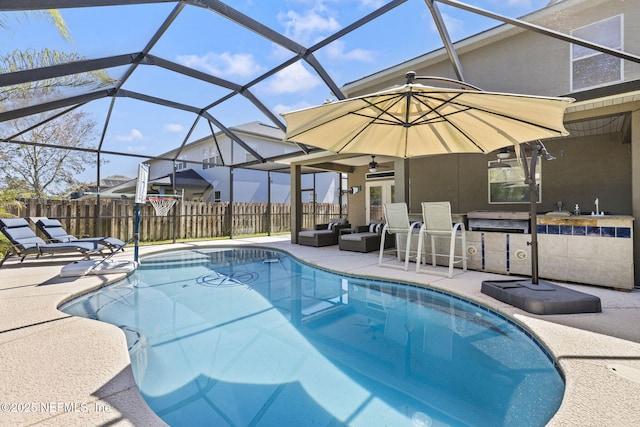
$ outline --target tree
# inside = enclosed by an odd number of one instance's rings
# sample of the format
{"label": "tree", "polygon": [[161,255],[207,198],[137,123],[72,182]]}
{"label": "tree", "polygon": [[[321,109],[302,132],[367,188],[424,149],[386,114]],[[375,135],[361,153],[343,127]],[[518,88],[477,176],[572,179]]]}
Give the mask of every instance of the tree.
{"label": "tree", "polygon": [[[0,176],[4,175],[5,186],[18,194],[43,197],[70,187],[79,186],[75,177],[85,170],[86,164],[95,162],[95,154],[77,149],[86,148],[96,125],[94,120],[85,112],[73,110],[59,117],[54,117],[55,112],[40,113],[3,123],[1,127],[0,141],[15,140],[19,135],[21,143],[0,142]],[[0,112],[12,110],[40,102],[48,101],[61,97],[65,87],[100,87],[112,84],[114,81],[103,69],[90,72],[44,79],[7,87],[0,88]],[[45,48],[39,51],[33,50],[23,51],[19,50],[0,56],[0,73],[7,73],[82,60],[84,58],[76,54],[56,51]],[[44,16],[54,24],[65,39],[71,40],[70,33],[59,12],[55,10],[38,12],[28,12],[24,16],[37,15]],[[8,30],[5,17],[10,15],[0,14],[0,28]]]}
{"label": "tree", "polygon": [[67,187],[77,185],[75,177],[85,170],[86,165],[95,162],[95,154],[77,149],[87,148],[87,141],[91,140],[96,124],[85,111],[72,111],[56,119],[47,121],[44,113],[13,120],[8,124],[15,128],[16,133],[42,123],[21,135],[23,143],[0,143],[0,167],[4,181],[16,191],[29,196],[40,198],[59,192]]}
{"label": "tree", "polygon": [[18,21],[20,16],[29,17],[41,17],[49,21],[57,28],[60,35],[67,40],[71,42],[71,36],[70,31],[60,12],[54,9],[48,10],[37,10],[25,12],[21,14],[10,15],[6,13],[0,15],[0,28],[8,29],[8,25],[6,23],[7,19],[12,17]]}
{"label": "tree", "polygon": [[[112,85],[115,81],[103,70],[96,70],[88,72],[28,82],[22,84],[4,87],[0,87],[0,103],[14,99],[23,99],[35,96],[44,96],[55,92],[59,93],[61,89],[72,87],[93,87],[97,88]],[[61,52],[44,48],[40,51],[32,50],[15,50],[7,54],[0,55],[0,73],[8,73],[83,60],[82,56],[72,53]]]}

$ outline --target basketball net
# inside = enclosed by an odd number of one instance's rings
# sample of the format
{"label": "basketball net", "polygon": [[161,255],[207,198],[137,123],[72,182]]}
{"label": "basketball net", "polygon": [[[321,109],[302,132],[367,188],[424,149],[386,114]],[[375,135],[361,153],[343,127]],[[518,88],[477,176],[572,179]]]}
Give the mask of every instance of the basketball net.
{"label": "basketball net", "polygon": [[166,216],[175,203],[176,203],[177,199],[173,198],[152,197],[148,197],[148,201],[152,204],[155,210],[157,216]]}

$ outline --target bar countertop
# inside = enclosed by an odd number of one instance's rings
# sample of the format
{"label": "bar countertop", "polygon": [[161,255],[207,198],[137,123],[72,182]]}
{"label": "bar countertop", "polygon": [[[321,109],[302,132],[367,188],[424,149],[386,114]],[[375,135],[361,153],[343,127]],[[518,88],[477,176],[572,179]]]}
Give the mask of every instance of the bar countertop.
{"label": "bar countertop", "polygon": [[619,226],[623,224],[631,224],[634,220],[633,216],[621,215],[602,215],[600,216],[584,215],[559,216],[553,215],[537,215],[537,224],[544,225],[563,225],[586,226]]}

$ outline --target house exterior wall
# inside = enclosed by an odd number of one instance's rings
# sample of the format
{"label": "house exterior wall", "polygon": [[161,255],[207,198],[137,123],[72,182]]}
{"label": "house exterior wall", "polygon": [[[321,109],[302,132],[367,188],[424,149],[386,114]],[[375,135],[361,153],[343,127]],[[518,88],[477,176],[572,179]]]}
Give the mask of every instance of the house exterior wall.
{"label": "house exterior wall", "polygon": [[[565,210],[573,211],[574,204],[579,204],[583,213],[594,209],[594,200],[598,198],[602,209],[611,214],[632,215],[631,192],[631,164],[630,145],[622,142],[616,133],[585,138],[568,138],[545,143],[547,150],[557,158],[552,161],[542,161],[541,203],[537,206],[538,212],[557,211],[557,202],[562,200]],[[420,212],[420,202],[425,201],[450,200],[453,212],[462,213],[477,210],[529,211],[529,203],[511,204],[488,204],[488,161],[495,158],[480,154],[465,154],[414,159],[409,162],[412,173],[410,209],[414,212]]]}
{"label": "house exterior wall", "polygon": [[[565,210],[573,211],[575,204],[579,204],[582,213],[594,211],[594,201],[598,197],[600,209],[615,215],[631,215],[640,220],[640,174],[640,162],[637,151],[640,143],[639,117],[640,103],[631,98],[619,97],[614,101],[604,101],[582,109],[569,110],[565,117],[565,123],[590,118],[602,118],[621,113],[630,115],[631,137],[619,133],[584,136],[576,135],[544,142],[549,152],[557,158],[552,161],[542,161],[542,200],[537,207],[539,213],[557,210],[557,202],[562,201]],[[488,91],[509,92],[551,96],[576,95],[595,87],[586,87],[576,91],[571,86],[571,43],[513,27],[502,35],[495,29],[455,44],[466,81]],[[477,210],[529,211],[529,204],[488,204],[488,162],[496,157],[479,154],[461,154],[409,160],[410,192],[408,203],[412,212],[419,213],[421,201],[450,200],[453,212],[462,213]],[[640,55],[640,9],[637,2],[613,0],[566,0],[553,5],[554,13],[545,17],[543,11],[529,15],[533,23],[570,35],[572,30],[613,16],[622,15],[624,51]],[[418,76],[457,78],[444,51],[431,53],[383,71],[345,88],[349,97],[365,94],[404,82],[406,71],[415,71]],[[351,223],[365,222],[365,194],[349,195]],[[623,60],[623,80],[627,82],[640,79],[640,64]],[[634,238],[635,283],[640,283],[640,247],[638,225],[636,220]],[[361,168],[349,177],[349,185],[365,185],[366,168]],[[617,81],[600,87],[622,83]]]}
{"label": "house exterior wall", "polygon": [[[551,96],[559,96],[571,93],[571,48],[569,43],[527,30],[516,28],[507,29],[503,26],[456,43],[456,49],[466,81],[485,90]],[[553,13],[544,17],[543,11],[529,15],[529,22],[568,35],[575,29],[614,16],[623,14],[623,46],[625,51],[640,55],[640,10],[636,2],[613,0],[566,0],[553,6]],[[405,82],[405,72],[415,71],[418,76],[432,76],[457,78],[445,52],[441,50],[411,60],[369,78],[365,84],[344,87],[347,97],[353,97]],[[640,79],[640,64],[624,61],[624,81]]]}
{"label": "house exterior wall", "polygon": [[[558,201],[562,201],[565,209],[571,211],[577,203],[583,212],[589,212],[594,209],[594,201],[598,197],[600,207],[608,213],[618,215],[632,215],[631,180],[631,144],[622,142],[618,133],[584,138],[569,138],[546,142],[546,147],[557,159],[542,162],[542,202],[538,204],[538,212],[556,211]],[[410,159],[411,182],[409,206],[411,212],[419,213],[423,201],[449,200],[452,205],[452,211],[458,213],[480,210],[528,211],[529,203],[511,204],[488,204],[488,162],[495,158],[480,154],[461,154]],[[360,225],[366,223],[365,206],[365,191],[348,196],[350,222]],[[366,167],[360,167],[349,178],[349,186],[359,185],[364,191]]]}
{"label": "house exterior wall", "polygon": [[[202,163],[220,154],[213,138],[205,138],[184,147],[176,163],[176,170],[192,169],[212,184],[212,188],[208,189],[202,196],[202,201],[231,201],[230,179],[234,180],[233,200],[239,202],[267,202],[270,194],[272,203],[290,203],[290,179],[287,173],[271,173],[271,188],[269,193],[267,171],[242,168],[234,168],[232,178],[229,167],[221,165],[207,164]],[[318,203],[338,203],[339,173],[317,173],[314,180],[311,176],[302,179],[310,182],[305,186],[312,189],[315,184],[315,196]],[[264,157],[270,157],[289,153],[298,150],[295,146],[281,141],[262,137],[252,134],[238,132],[239,137],[250,147]],[[216,136],[224,164],[240,164],[256,159],[226,135],[222,134]],[[150,180],[173,173],[173,162],[157,160],[150,162]],[[308,197],[303,202],[311,201]]]}

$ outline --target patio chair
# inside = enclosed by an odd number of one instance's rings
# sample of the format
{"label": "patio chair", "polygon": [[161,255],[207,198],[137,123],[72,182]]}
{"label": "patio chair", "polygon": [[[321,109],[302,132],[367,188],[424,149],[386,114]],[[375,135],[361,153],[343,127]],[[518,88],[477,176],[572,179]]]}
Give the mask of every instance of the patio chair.
{"label": "patio chair", "polygon": [[[422,251],[425,237],[430,237],[432,262],[433,267],[436,267],[436,257],[448,257],[448,270],[447,277],[452,278],[454,264],[461,262],[463,267],[463,271],[467,271],[466,242],[466,233],[464,224],[460,223],[452,224],[452,219],[450,202],[422,202],[423,224],[419,232],[418,245],[418,259],[416,263],[416,272],[420,272],[422,261]],[[436,244],[436,239],[444,239],[448,240],[448,253],[438,253],[438,247]],[[457,240],[461,242],[460,255],[456,255],[455,249]]]}
{"label": "patio chair", "polygon": [[35,234],[25,219],[21,218],[0,218],[0,230],[7,238],[10,242],[11,246],[6,252],[4,257],[0,262],[0,268],[8,258],[13,255],[21,257],[20,263],[29,255],[35,255],[37,258],[44,254],[60,254],[79,253],[87,259],[92,255],[97,253],[101,255],[105,246],[95,242],[47,243]]}
{"label": "patio chair", "polygon": [[[380,247],[382,232],[384,225],[383,221],[363,226],[358,226],[350,233],[342,232],[339,237],[338,245],[340,250],[354,251],[358,252],[367,253],[376,250]],[[389,248],[393,247],[394,243],[392,239],[387,239],[385,242],[385,248]]]}
{"label": "patio chair", "polygon": [[328,224],[319,224],[315,225],[314,230],[309,230],[298,232],[298,244],[302,245],[318,247],[325,246],[336,245],[338,242],[338,237],[341,229],[350,227],[350,225],[345,218],[340,218],[336,219],[332,219]]}
{"label": "patio chair", "polygon": [[68,234],[58,220],[45,218],[39,218],[35,223],[38,230],[39,230],[52,242],[62,243],[77,242],[96,242],[105,246],[112,252],[123,250],[126,243],[114,237],[85,237],[79,238],[75,236]]}
{"label": "patio chair", "polygon": [[[383,205],[383,212],[385,221],[385,225],[382,232],[379,254],[379,266],[387,266],[391,267],[393,265],[383,265],[383,259],[385,250],[386,238],[387,234],[394,234],[396,238],[396,249],[397,259],[401,260],[404,253],[404,270],[408,271],[408,265],[411,255],[411,236],[418,232],[419,223],[410,223],[408,215],[408,209],[406,203],[403,202],[399,203],[388,203]],[[404,251],[402,251],[397,239],[398,235],[406,235],[406,242]]]}

